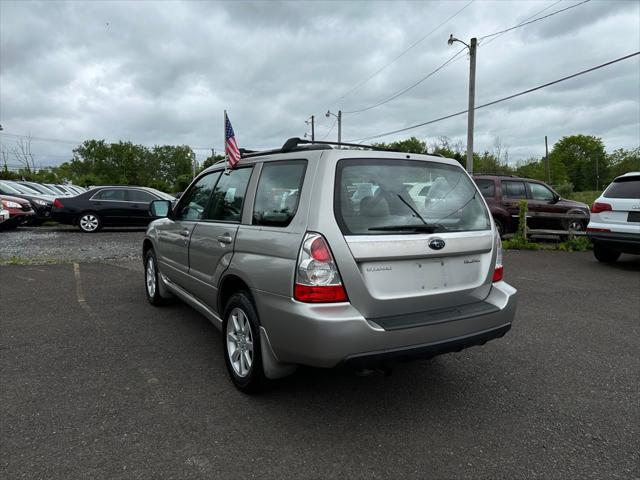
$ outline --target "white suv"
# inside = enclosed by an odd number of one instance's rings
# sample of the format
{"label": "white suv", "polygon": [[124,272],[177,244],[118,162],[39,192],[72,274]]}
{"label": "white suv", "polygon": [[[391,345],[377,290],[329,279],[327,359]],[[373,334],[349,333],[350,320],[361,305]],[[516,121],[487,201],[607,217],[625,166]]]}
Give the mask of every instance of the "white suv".
{"label": "white suv", "polygon": [[640,172],[630,172],[615,179],[595,202],[592,207],[590,221],[587,228],[587,234],[594,244],[594,254],[597,260],[608,263],[616,261],[622,253],[640,254]]}

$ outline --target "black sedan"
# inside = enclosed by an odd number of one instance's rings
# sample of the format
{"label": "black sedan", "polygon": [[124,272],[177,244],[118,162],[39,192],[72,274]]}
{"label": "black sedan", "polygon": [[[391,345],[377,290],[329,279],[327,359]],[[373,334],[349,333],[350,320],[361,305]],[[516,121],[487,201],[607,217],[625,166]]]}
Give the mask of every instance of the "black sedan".
{"label": "black sedan", "polygon": [[84,232],[91,233],[96,232],[104,226],[145,226],[154,219],[149,212],[149,203],[155,200],[164,200],[175,201],[174,197],[160,191],[151,188],[130,186],[103,186],[94,188],[74,197],[61,197],[54,200],[51,218],[61,223],[76,225]]}

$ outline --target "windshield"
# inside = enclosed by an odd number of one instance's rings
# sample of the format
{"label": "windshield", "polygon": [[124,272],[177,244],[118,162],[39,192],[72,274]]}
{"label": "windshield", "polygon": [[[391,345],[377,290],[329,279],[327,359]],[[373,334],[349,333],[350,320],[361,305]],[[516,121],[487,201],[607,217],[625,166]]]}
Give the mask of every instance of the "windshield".
{"label": "windshield", "polygon": [[11,185],[14,189],[23,194],[32,195],[41,195],[41,193],[36,190],[31,188],[24,185],[19,184],[15,183],[11,183]]}
{"label": "windshield", "polygon": [[11,185],[7,183],[3,182],[0,182],[0,188],[1,188],[6,192],[10,194],[12,193],[15,194],[20,194],[21,192],[19,191]]}
{"label": "windshield", "polygon": [[386,159],[352,159],[339,161],[336,172],[335,215],[344,234],[365,235],[435,232],[451,232],[485,230],[490,229],[489,215],[475,185],[462,168],[435,162],[412,160]]}

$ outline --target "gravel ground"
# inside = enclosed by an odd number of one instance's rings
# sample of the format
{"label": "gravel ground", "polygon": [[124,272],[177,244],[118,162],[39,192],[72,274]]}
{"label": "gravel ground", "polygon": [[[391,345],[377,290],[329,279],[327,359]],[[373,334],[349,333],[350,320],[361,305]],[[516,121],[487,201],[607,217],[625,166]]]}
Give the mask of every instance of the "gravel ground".
{"label": "gravel ground", "polygon": [[77,227],[59,225],[51,227],[21,227],[15,230],[5,231],[0,232],[0,264],[13,263],[22,264],[84,262],[125,262],[133,260],[139,260],[141,255],[141,243],[144,236],[144,229],[136,228],[105,229],[93,234],[82,233]]}

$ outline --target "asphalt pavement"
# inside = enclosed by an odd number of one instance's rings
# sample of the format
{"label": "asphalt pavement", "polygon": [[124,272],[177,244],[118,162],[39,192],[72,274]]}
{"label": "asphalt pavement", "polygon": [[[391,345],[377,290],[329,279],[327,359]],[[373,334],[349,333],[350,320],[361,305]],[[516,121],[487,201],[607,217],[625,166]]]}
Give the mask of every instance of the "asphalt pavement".
{"label": "asphalt pavement", "polygon": [[298,478],[545,478],[640,478],[640,391],[640,257],[623,256],[620,262],[610,266],[597,263],[590,253],[536,252],[506,252],[506,279],[520,290],[519,309],[514,327],[504,338],[462,352],[398,366],[389,377],[379,374],[363,377],[346,370],[302,369],[259,396],[247,396],[233,389],[224,367],[220,333],[199,314],[179,302],[159,309],[148,304],[144,296],[142,275],[136,266],[102,264],[0,265],[0,477],[5,479]]}

